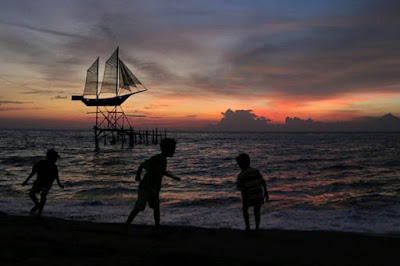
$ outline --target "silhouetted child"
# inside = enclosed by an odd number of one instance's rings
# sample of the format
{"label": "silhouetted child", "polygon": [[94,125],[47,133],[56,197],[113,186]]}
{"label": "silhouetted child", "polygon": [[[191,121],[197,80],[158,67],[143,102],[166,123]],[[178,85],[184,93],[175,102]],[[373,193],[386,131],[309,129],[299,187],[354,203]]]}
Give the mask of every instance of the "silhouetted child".
{"label": "silhouetted child", "polygon": [[[33,167],[31,172],[26,180],[21,185],[27,185],[29,180],[33,177],[33,175],[37,174],[36,180],[34,182],[29,194],[35,205],[31,210],[31,215],[35,215],[37,211],[37,217],[41,216],[46,200],[47,195],[49,192],[55,179],[56,179],[59,187],[64,189],[64,187],[60,182],[57,167],[55,163],[59,157],[58,153],[55,150],[51,149],[46,152],[46,160],[42,160],[36,163]],[[35,195],[41,193],[40,203]]]}
{"label": "silhouetted child", "polygon": [[257,232],[259,230],[260,218],[260,210],[261,206],[264,202],[264,198],[267,201],[269,198],[265,180],[257,169],[250,167],[250,157],[245,153],[237,155],[236,160],[239,166],[242,170],[238,176],[237,181],[237,189],[241,191],[243,205],[242,209],[246,227],[246,231],[250,230],[250,227],[248,210],[250,206],[254,206],[254,211],[256,227]]}
{"label": "silhouetted child", "polygon": [[[167,157],[173,157],[176,146],[176,140],[169,138],[165,138],[160,142],[161,153],[152,157],[141,164],[138,169],[136,175],[136,181],[140,181],[138,192],[138,199],[126,222],[126,226],[130,224],[140,211],[143,211],[148,203],[149,207],[153,209],[156,230],[158,230],[160,225],[160,205],[159,194],[161,187],[162,179],[164,175],[180,182],[181,179],[166,171],[167,165]],[[144,167],[146,171],[143,179],[141,179],[141,173]]]}

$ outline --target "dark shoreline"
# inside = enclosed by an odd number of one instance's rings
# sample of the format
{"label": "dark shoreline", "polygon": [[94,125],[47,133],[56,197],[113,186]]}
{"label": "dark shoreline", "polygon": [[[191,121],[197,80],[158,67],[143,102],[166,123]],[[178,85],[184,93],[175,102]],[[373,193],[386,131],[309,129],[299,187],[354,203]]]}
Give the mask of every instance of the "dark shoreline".
{"label": "dark shoreline", "polygon": [[139,265],[155,265],[171,263],[175,265],[243,265],[247,264],[290,265],[328,265],[359,264],[378,265],[396,264],[400,247],[400,235],[376,235],[356,233],[315,231],[293,231],[263,230],[259,232],[247,232],[230,229],[211,229],[192,227],[168,226],[163,227],[161,233],[154,234],[151,226],[131,226],[128,232],[122,224],[81,222],[50,218],[37,219],[28,217],[0,215],[0,265]]}

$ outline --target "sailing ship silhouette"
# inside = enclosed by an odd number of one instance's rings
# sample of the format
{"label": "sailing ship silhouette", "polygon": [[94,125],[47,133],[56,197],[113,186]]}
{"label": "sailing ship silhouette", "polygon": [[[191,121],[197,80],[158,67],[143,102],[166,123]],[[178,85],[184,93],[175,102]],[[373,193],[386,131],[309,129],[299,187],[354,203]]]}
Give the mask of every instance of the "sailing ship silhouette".
{"label": "sailing ship silhouette", "polygon": [[[76,96],[72,96],[72,101],[82,101],[87,106],[119,106],[128,98],[132,95],[135,94],[146,91],[147,89],[122,61],[119,57],[119,46],[115,51],[107,61],[106,60],[103,81],[101,85],[101,90],[99,90],[99,56],[87,71],[85,86],[83,95]],[[111,93],[116,96],[100,98],[100,94],[106,94],[104,93],[110,94]]]}

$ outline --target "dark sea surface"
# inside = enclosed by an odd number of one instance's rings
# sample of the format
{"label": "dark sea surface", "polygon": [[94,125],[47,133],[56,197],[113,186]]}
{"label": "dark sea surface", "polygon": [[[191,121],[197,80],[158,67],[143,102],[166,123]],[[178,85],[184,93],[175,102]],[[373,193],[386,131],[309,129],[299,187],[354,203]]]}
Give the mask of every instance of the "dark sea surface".
{"label": "dark sea surface", "polygon": [[[252,160],[252,166],[260,170],[267,182],[271,200],[262,209],[261,228],[266,229],[326,230],[380,233],[400,233],[400,133],[226,133],[170,132],[169,136],[178,140],[176,155],[168,160],[168,170],[183,179],[180,183],[164,177],[161,195],[161,224],[199,226],[217,228],[244,228],[240,194],[236,189],[236,178],[240,170],[235,161],[236,154],[247,151]],[[93,131],[0,130],[0,212],[28,216],[32,203],[27,195],[35,176],[27,186],[20,185],[27,177],[34,163],[43,158],[47,149],[54,148],[62,155],[57,163],[61,180],[65,187],[63,191],[54,182],[43,215],[78,220],[123,223],[136,201],[138,184],[133,180],[140,162],[160,152],[157,145],[137,145],[132,149],[121,149],[119,145],[101,146],[100,152],[94,150]],[[134,224],[153,224],[152,210],[148,208],[135,219]],[[252,210],[249,218],[254,225]]]}

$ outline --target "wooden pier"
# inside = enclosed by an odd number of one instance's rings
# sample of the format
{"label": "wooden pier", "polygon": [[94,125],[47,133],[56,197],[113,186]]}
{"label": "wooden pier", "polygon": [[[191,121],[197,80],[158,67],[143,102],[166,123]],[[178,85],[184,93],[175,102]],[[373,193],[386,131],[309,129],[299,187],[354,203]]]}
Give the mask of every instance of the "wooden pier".
{"label": "wooden pier", "polygon": [[151,144],[156,145],[160,143],[163,139],[167,137],[167,130],[160,131],[156,128],[155,130],[134,130],[133,128],[125,129],[113,129],[99,128],[96,126],[94,126],[95,140],[95,145],[96,149],[99,149],[99,145],[102,141],[104,145],[113,145],[120,144],[123,149],[127,141],[127,143],[129,148],[133,148],[135,145],[140,144],[150,145]]}

